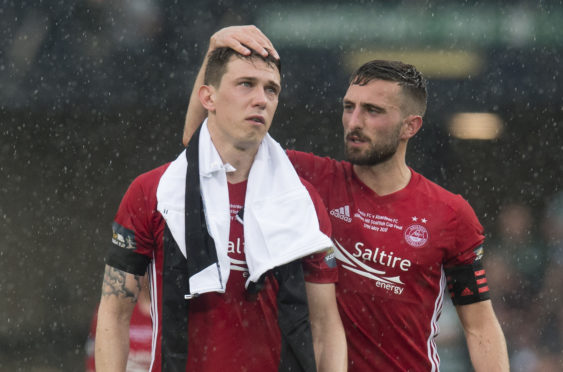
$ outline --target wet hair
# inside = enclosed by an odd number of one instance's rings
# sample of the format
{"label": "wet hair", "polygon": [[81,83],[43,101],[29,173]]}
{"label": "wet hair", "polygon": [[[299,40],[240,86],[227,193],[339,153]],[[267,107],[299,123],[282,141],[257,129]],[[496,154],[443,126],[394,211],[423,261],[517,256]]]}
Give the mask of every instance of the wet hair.
{"label": "wet hair", "polygon": [[241,54],[230,48],[224,47],[215,49],[209,56],[204,77],[204,85],[211,85],[217,87],[220,85],[221,80],[227,69],[227,65],[232,56],[245,60],[249,60],[249,61],[258,59],[264,61],[269,65],[277,68],[281,77],[281,65],[280,60],[276,59],[269,54],[266,58],[252,50],[251,54],[247,56]]}
{"label": "wet hair", "polygon": [[[401,88],[407,100],[407,105],[412,112],[411,113],[423,116],[426,110],[427,100],[427,81],[419,71],[412,65],[398,61],[378,60],[372,60],[359,67],[352,75],[350,79],[350,85],[365,85],[369,83],[373,80],[381,80],[397,82]],[[408,104],[409,100],[413,105]]]}

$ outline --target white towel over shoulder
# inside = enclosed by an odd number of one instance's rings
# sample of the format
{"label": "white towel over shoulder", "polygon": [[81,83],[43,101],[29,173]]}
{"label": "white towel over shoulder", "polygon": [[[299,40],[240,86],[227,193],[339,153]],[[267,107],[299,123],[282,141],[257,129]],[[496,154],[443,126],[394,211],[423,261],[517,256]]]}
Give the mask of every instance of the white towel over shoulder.
{"label": "white towel over shoulder", "polygon": [[[245,255],[250,274],[246,286],[251,281],[256,282],[262,274],[273,268],[331,247],[331,240],[319,230],[319,224],[314,205],[307,190],[301,182],[283,149],[267,134],[261,144],[249,174],[244,209],[244,223]],[[190,277],[190,287],[191,295],[200,294],[212,291],[224,292],[230,271],[230,261],[227,252],[230,224],[229,199],[226,172],[233,170],[232,166],[223,163],[211,140],[206,121],[202,126],[199,141],[199,157],[200,185],[208,230],[215,242],[219,262]],[[168,168],[162,176],[157,191],[158,210],[164,217],[173,237],[184,255],[186,257],[184,214],[187,159],[184,151]]]}

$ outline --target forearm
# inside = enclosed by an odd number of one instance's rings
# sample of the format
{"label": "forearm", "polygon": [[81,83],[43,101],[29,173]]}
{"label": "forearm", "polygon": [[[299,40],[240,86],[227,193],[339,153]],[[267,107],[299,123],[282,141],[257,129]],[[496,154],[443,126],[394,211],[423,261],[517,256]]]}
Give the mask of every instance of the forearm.
{"label": "forearm", "polygon": [[307,288],[309,301],[310,313],[315,356],[318,371],[323,372],[337,372],[346,371],[347,367],[347,348],[345,335],[341,320],[338,311],[334,294],[334,284],[315,284],[307,283]]}
{"label": "forearm", "polygon": [[466,339],[472,363],[476,372],[487,371],[509,371],[509,366],[505,338],[498,322],[494,322],[480,332],[466,332]]}
{"label": "forearm", "polygon": [[129,325],[132,313],[137,301],[141,286],[142,277],[134,275],[106,265],[103,281],[101,301],[98,311],[95,345],[95,358],[96,370],[101,372],[116,371],[125,371],[129,348]]}
{"label": "forearm", "polygon": [[129,347],[129,317],[124,317],[114,313],[109,312],[103,309],[103,300],[100,309],[96,333],[95,348],[95,358],[96,370],[101,372],[118,371],[125,371],[127,362]]}
{"label": "forearm", "polygon": [[469,352],[474,369],[478,372],[483,371],[509,371],[508,355],[505,338],[499,323],[494,313],[490,299],[482,302],[455,307],[459,316],[463,327]]}
{"label": "forearm", "polygon": [[347,348],[344,331],[339,318],[338,321],[321,327],[312,326],[316,362],[318,372],[337,372],[346,371],[347,367]]}
{"label": "forearm", "polygon": [[199,71],[194,84],[189,101],[188,109],[186,114],[184,131],[182,140],[185,147],[194,133],[207,115],[207,112],[199,100],[198,91],[200,87],[204,84],[205,68],[207,64],[208,57],[210,50],[208,50],[205,56],[205,58]]}

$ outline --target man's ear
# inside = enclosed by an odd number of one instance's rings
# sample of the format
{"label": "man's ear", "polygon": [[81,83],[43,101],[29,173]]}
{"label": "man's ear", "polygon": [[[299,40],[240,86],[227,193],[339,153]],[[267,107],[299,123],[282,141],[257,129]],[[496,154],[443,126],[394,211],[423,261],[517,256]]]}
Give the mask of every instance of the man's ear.
{"label": "man's ear", "polygon": [[214,112],[215,110],[215,89],[211,86],[207,85],[203,85],[199,88],[198,92],[199,98],[202,105],[208,112]]}
{"label": "man's ear", "polygon": [[404,120],[404,124],[401,136],[402,139],[409,139],[413,137],[420,129],[422,126],[423,121],[421,116],[417,115],[409,115]]}

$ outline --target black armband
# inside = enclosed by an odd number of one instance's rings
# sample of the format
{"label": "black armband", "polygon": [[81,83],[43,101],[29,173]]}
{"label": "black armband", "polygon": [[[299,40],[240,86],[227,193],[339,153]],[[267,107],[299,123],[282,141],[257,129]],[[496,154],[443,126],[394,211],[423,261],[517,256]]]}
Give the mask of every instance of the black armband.
{"label": "black armband", "polygon": [[136,252],[136,248],[135,235],[133,231],[122,226],[115,221],[112,225],[113,232],[112,239],[112,245],[109,250],[106,257],[106,264],[115,268],[135,275],[142,276],[145,274],[147,266],[150,262],[150,258]]}
{"label": "black armband", "polygon": [[113,245],[108,251],[106,258],[106,264],[122,271],[139,276],[145,275],[147,267],[151,260],[150,258],[134,251],[126,250],[117,246]]}
{"label": "black armband", "polygon": [[478,259],[472,264],[467,265],[450,267],[444,269],[446,274],[448,288],[454,305],[465,305],[487,300],[490,298],[489,288],[482,263],[480,259]]}

